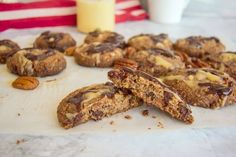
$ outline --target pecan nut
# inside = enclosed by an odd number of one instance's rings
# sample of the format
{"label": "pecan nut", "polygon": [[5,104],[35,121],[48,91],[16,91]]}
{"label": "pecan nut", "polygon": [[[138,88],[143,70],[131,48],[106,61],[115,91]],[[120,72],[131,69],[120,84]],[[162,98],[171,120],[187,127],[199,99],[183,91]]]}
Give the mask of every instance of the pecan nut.
{"label": "pecan nut", "polygon": [[14,88],[26,90],[32,90],[36,88],[39,84],[39,82],[35,77],[23,76],[22,77],[18,77],[15,81],[13,81],[12,85]]}
{"label": "pecan nut", "polygon": [[66,56],[73,56],[75,51],[76,47],[70,47],[66,49],[64,53]]}
{"label": "pecan nut", "polygon": [[119,59],[114,62],[114,68],[128,67],[133,69],[137,69],[138,67],[138,63],[135,61],[129,59],[123,58],[121,59]]}

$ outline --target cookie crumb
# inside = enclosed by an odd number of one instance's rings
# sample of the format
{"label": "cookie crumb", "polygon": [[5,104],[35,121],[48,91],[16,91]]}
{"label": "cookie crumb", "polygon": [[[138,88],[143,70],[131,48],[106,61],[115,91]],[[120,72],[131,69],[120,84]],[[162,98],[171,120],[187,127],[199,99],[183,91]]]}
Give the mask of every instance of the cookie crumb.
{"label": "cookie crumb", "polygon": [[151,130],[151,128],[148,128],[148,130]]}
{"label": "cookie crumb", "polygon": [[165,128],[164,127],[163,123],[159,122],[158,121],[157,127],[161,128]]}
{"label": "cookie crumb", "polygon": [[25,139],[21,139],[20,141],[19,138],[16,142],[17,145],[25,142]]}
{"label": "cookie crumb", "polygon": [[129,120],[133,118],[129,115],[125,115],[124,118]]}
{"label": "cookie crumb", "polygon": [[21,114],[19,113],[16,115],[21,116]]}
{"label": "cookie crumb", "polygon": [[152,116],[153,119],[157,118],[155,117],[157,116]]}
{"label": "cookie crumb", "polygon": [[58,79],[54,79],[50,80],[46,80],[46,82],[52,82],[57,80]]}
{"label": "cookie crumb", "polygon": [[110,121],[110,125],[113,125],[114,123],[114,121]]}
{"label": "cookie crumb", "polygon": [[115,130],[111,130],[114,132],[118,131],[114,129]]}
{"label": "cookie crumb", "polygon": [[142,113],[142,115],[146,117],[147,116],[149,115],[149,110],[143,110]]}

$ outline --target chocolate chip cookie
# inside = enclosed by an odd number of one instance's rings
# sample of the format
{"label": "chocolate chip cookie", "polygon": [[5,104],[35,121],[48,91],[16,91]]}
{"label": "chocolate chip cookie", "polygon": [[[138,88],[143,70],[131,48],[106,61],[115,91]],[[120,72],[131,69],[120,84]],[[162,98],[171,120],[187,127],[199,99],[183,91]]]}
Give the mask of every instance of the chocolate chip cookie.
{"label": "chocolate chip cookie", "polygon": [[136,51],[131,48],[128,48],[127,51],[126,56],[127,58],[135,61],[139,64],[138,69],[150,74],[151,74],[157,77],[164,75],[169,72],[174,70],[181,69],[185,68],[185,64],[182,62],[180,57],[173,54],[171,51],[163,49],[158,48],[154,48],[143,50]]}
{"label": "chocolate chip cookie", "polygon": [[141,101],[137,97],[133,96],[129,90],[122,89],[116,88],[113,84],[109,82],[105,84],[97,84],[85,87],[77,90],[71,93],[62,100],[57,109],[57,115],[60,125],[66,129],[74,127],[82,123],[84,123],[90,120],[101,120],[102,118],[110,116],[116,113],[123,112],[135,107],[141,105]]}
{"label": "chocolate chip cookie", "polygon": [[148,74],[138,70],[136,70],[129,68],[123,67],[123,68],[112,70],[108,72],[108,76],[109,78],[117,87],[122,88],[128,89],[136,96],[142,99],[145,103],[150,104],[155,106],[161,110],[169,114],[173,117],[186,123],[191,124],[194,120],[193,116],[191,114],[191,110],[187,104],[174,92],[170,90],[168,86],[167,86],[158,79]]}
{"label": "chocolate chip cookie", "polygon": [[107,31],[102,31],[96,30],[94,31],[89,33],[86,37],[84,41],[85,43],[89,44],[95,42],[105,43],[109,43],[114,44],[114,46],[121,48],[124,48],[126,44],[125,41],[124,37],[121,35],[115,32]]}
{"label": "chocolate chip cookie", "polygon": [[167,76],[162,77],[163,82],[173,88],[181,97],[185,99],[186,102],[192,105],[206,108],[210,108],[214,109],[218,108],[235,103],[236,101],[236,91],[234,81],[228,74],[213,69],[205,68],[200,69],[190,69],[172,72]]}
{"label": "chocolate chip cookie", "polygon": [[50,48],[51,49],[55,49],[63,53],[64,53],[67,48],[72,47],[76,45],[76,41],[72,38],[70,34],[66,33],[56,32],[45,31],[47,32],[43,32],[34,42],[34,48],[46,49]]}
{"label": "chocolate chip cookie", "polygon": [[14,42],[10,40],[4,39],[6,40],[0,40],[0,62],[1,64],[5,64],[8,58],[12,56],[15,52],[19,50],[20,48],[17,43]]}
{"label": "chocolate chip cookie", "polygon": [[212,55],[204,56],[201,60],[207,64],[207,66],[213,67],[211,68],[217,69],[219,70],[227,73],[236,80],[236,52],[222,52],[222,53],[215,55],[216,54]]}
{"label": "chocolate chip cookie", "polygon": [[7,60],[7,66],[10,71],[11,72],[18,75],[23,76],[37,76],[42,77],[47,76],[54,75],[59,73],[66,68],[66,61],[63,55],[56,50],[50,49],[43,49],[29,48],[25,48],[27,49],[22,49],[17,52],[11,57]]}
{"label": "chocolate chip cookie", "polygon": [[114,44],[108,43],[92,42],[94,43],[88,44],[84,43],[79,47],[75,49],[74,56],[76,61],[79,65],[91,67],[110,67],[115,63],[113,62],[117,59],[123,58],[124,54],[124,51],[120,48],[116,47]]}
{"label": "chocolate chip cookie", "polygon": [[172,47],[172,43],[167,34],[161,34],[157,35],[149,34],[141,34],[133,37],[128,40],[128,46],[135,48],[137,50],[143,50],[153,48],[171,49]]}
{"label": "chocolate chip cookie", "polygon": [[182,39],[177,40],[175,44],[174,43],[174,48],[176,51],[180,51],[181,53],[185,53],[191,57],[203,57],[204,55],[213,54],[217,54],[224,51],[225,49],[225,47],[218,38],[212,37],[194,36],[190,36],[190,37]]}

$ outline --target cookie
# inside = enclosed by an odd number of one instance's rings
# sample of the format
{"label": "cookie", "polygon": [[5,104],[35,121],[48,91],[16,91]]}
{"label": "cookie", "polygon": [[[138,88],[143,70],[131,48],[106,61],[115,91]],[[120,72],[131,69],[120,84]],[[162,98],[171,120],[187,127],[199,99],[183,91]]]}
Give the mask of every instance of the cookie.
{"label": "cookie", "polygon": [[236,53],[234,52],[224,52],[217,55],[212,55],[204,56],[202,60],[205,64],[206,62],[207,66],[209,66],[213,68],[227,73],[236,80]]}
{"label": "cookie", "polygon": [[141,100],[136,97],[132,95],[130,91],[124,89],[120,89],[116,88],[113,84],[109,82],[105,84],[97,84],[85,87],[77,90],[71,93],[62,100],[59,105],[57,109],[57,115],[60,125],[66,129],[74,127],[82,123],[84,123],[90,120],[96,120],[94,121],[100,120],[105,117],[107,117],[117,113],[126,111],[137,106],[141,105]]}
{"label": "cookie", "polygon": [[124,48],[126,45],[125,40],[123,36],[115,32],[107,31],[102,31],[96,30],[94,31],[89,33],[86,37],[84,41],[85,43],[90,44],[94,42],[107,43],[115,44],[114,45],[115,47]]}
{"label": "cookie", "polygon": [[192,105],[207,108],[215,109],[223,107],[223,106],[232,104],[236,102],[236,92],[235,88],[234,81],[228,74],[221,72],[217,70],[206,68],[199,69],[190,69],[172,72],[167,76],[162,77],[163,82],[174,89],[187,103]]}
{"label": "cookie", "polygon": [[109,78],[117,87],[122,88],[128,89],[136,96],[140,98],[146,103],[154,106],[167,113],[173,117],[186,123],[191,124],[194,120],[193,116],[191,114],[191,110],[187,104],[174,92],[170,90],[168,86],[167,86],[158,79],[148,74],[138,70],[136,70],[129,68],[123,67],[123,68],[112,70],[108,72],[108,76]]}
{"label": "cookie", "polygon": [[1,64],[5,64],[8,58],[12,56],[15,52],[19,50],[20,48],[17,43],[14,42],[10,40],[4,39],[6,40],[0,40],[0,62]]}
{"label": "cookie", "polygon": [[164,75],[169,72],[174,70],[181,69],[185,68],[185,64],[182,62],[180,57],[173,54],[171,51],[163,49],[158,48],[154,48],[150,49],[137,51],[131,50],[130,49],[132,48],[128,48],[127,51],[126,56],[127,58],[135,61],[139,64],[138,69],[139,70],[140,70],[153,75],[157,77]]}
{"label": "cookie", "polygon": [[12,85],[14,88],[26,90],[32,90],[36,88],[39,84],[39,82],[35,77],[25,76],[20,76],[22,77],[18,77],[15,81],[13,81]]}
{"label": "cookie", "polygon": [[218,38],[212,37],[194,36],[190,36],[190,37],[182,39],[177,40],[175,44],[174,43],[174,48],[176,51],[180,51],[181,53],[185,53],[191,57],[203,57],[204,55],[213,54],[217,54],[224,51],[225,49],[225,47]]}
{"label": "cookie", "polygon": [[64,53],[65,50],[70,47],[76,46],[76,41],[72,38],[70,34],[66,33],[56,32],[45,31],[47,32],[44,32],[35,40],[33,44],[34,48],[45,49],[49,49],[47,48],[54,49],[55,49],[63,53]]}
{"label": "cookie", "polygon": [[114,44],[107,43],[93,42],[95,43],[87,44],[83,44],[79,47],[76,48],[74,52],[74,56],[76,61],[79,65],[90,67],[111,67],[114,63],[114,61],[118,59],[123,58],[124,54],[124,51],[121,49],[113,45]]}
{"label": "cookie", "polygon": [[56,50],[50,49],[45,49],[25,48],[27,49],[22,49],[17,52],[11,57],[7,60],[7,68],[13,73],[22,76],[37,76],[42,77],[54,75],[59,73],[66,68],[66,61],[63,55]]}
{"label": "cookie", "polygon": [[137,50],[143,50],[153,48],[171,49],[172,47],[172,43],[167,34],[161,34],[157,35],[149,34],[142,34],[131,37],[128,41],[128,46],[135,48]]}

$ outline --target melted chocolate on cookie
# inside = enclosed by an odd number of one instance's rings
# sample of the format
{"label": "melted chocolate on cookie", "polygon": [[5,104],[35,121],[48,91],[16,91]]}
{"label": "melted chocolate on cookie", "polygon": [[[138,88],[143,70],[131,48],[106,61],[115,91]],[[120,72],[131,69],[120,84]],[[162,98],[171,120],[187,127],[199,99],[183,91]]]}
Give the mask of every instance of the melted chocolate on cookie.
{"label": "melted chocolate on cookie", "polygon": [[90,45],[87,50],[86,52],[89,54],[100,53],[110,52],[114,50],[116,48],[113,44],[107,43],[102,43],[98,45]]}
{"label": "melted chocolate on cookie", "polygon": [[149,51],[149,52],[153,54],[159,54],[169,58],[174,58],[174,55],[167,51],[163,49],[157,48],[152,48],[147,50]]}
{"label": "melted chocolate on cookie", "polygon": [[227,96],[231,94],[232,92],[232,88],[223,86],[223,85],[216,84],[210,83],[199,83],[198,85],[202,87],[208,87],[208,88],[210,91],[215,93],[215,92],[220,96]]}
{"label": "melted chocolate on cookie", "polygon": [[25,54],[25,57],[30,60],[33,61],[38,60],[42,60],[48,58],[48,57],[53,55],[56,53],[53,51],[49,50],[43,53],[44,54],[37,55],[30,53]]}

